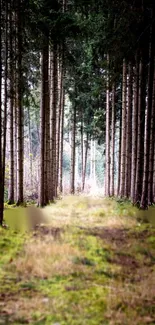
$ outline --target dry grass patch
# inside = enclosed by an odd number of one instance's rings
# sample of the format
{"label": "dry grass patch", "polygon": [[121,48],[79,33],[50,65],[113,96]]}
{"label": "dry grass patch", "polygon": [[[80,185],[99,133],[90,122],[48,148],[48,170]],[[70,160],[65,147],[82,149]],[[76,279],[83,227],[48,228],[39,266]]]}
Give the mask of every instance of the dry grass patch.
{"label": "dry grass patch", "polygon": [[39,294],[36,295],[38,296],[26,297],[19,296],[13,298],[13,300],[11,296],[5,303],[1,302],[0,305],[1,309],[0,316],[4,317],[4,320],[6,316],[7,318],[12,325],[12,321],[18,321],[18,325],[20,320],[22,324],[23,323],[29,323],[33,321],[37,316],[37,319],[42,319],[42,316],[45,317],[50,314],[50,313],[55,311],[55,300],[54,298],[50,299],[44,298],[43,296],[39,296]]}
{"label": "dry grass patch", "polygon": [[71,225],[74,226],[80,225],[84,225],[87,227],[94,227],[94,225],[99,225],[102,223],[106,223],[107,217],[110,220],[114,214],[114,210],[116,209],[116,203],[114,200],[110,200],[103,198],[97,198],[78,196],[67,196],[53,205],[46,207],[42,210],[44,214],[48,220],[49,224],[55,227],[59,222],[59,227],[63,227]]}
{"label": "dry grass patch", "polygon": [[137,325],[144,324],[154,324],[155,320],[155,287],[155,273],[150,272],[148,275],[148,268],[147,273],[143,274],[145,270],[141,270],[141,278],[136,284],[128,283],[122,283],[113,281],[111,284],[111,287],[109,295],[107,298],[107,305],[108,307],[107,316],[110,320],[109,325],[120,324],[124,324],[128,325],[133,324]]}
{"label": "dry grass patch", "polygon": [[61,228],[69,226],[73,226],[82,225],[88,228],[91,228],[95,226],[100,226],[100,225],[108,227],[127,227],[131,228],[136,225],[137,222],[135,216],[137,210],[129,204],[125,205],[124,204],[120,205],[114,200],[100,197],[98,198],[79,196],[68,196],[60,200],[55,204],[46,207],[42,210],[49,224],[53,227],[57,227],[58,223]]}
{"label": "dry grass patch", "polygon": [[73,247],[67,243],[61,243],[52,241],[50,237],[46,236],[46,241],[44,242],[38,239],[29,243],[25,246],[21,256],[15,259],[11,264],[12,268],[14,266],[17,272],[21,277],[25,276],[28,278],[32,277],[45,278],[49,278],[55,275],[60,275],[65,276],[71,274],[76,271],[82,271],[83,266],[78,266],[73,263],[73,258],[81,256],[78,249]]}

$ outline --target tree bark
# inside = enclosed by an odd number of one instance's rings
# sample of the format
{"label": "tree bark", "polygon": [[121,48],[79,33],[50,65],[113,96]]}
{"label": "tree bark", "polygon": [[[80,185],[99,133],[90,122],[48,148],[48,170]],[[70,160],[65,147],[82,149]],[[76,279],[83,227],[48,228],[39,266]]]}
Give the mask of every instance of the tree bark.
{"label": "tree bark", "polygon": [[151,205],[153,202],[153,180],[154,162],[154,152],[155,134],[155,57],[154,60],[154,71],[153,86],[152,103],[151,116],[151,120],[150,137],[150,144],[149,161],[149,168],[148,185],[148,205]]}
{"label": "tree bark", "polygon": [[46,118],[46,108],[47,108],[46,104],[47,88],[48,68],[48,63],[47,65],[48,59],[48,42],[46,42],[42,51],[41,64],[41,97],[40,116],[40,132],[41,136],[40,143],[40,185],[39,202],[39,206],[43,207],[44,206],[46,205],[47,198],[45,198],[45,181],[47,181],[47,178],[45,174],[45,167],[46,169],[45,162],[45,151],[46,137],[45,139],[46,133],[46,124],[45,126]]}
{"label": "tree bark", "polygon": [[126,173],[125,192],[125,197],[129,197],[130,196],[131,184],[131,163],[132,145],[132,75],[133,77],[132,70],[132,65],[133,64],[129,63],[128,68],[128,82],[127,87],[128,91],[127,104],[127,124],[126,128],[127,132],[126,141],[126,168],[125,175]]}
{"label": "tree bark", "polygon": [[22,19],[21,14],[22,10],[21,5],[21,0],[18,0],[17,22],[17,29],[18,35],[17,33],[17,38],[18,64],[18,68],[17,95],[17,124],[17,184],[18,182],[17,189],[17,205],[21,205],[22,204],[24,199],[23,196],[23,102],[22,104],[23,96],[23,82],[22,61]]}
{"label": "tree bark", "polygon": [[121,146],[121,168],[120,191],[120,195],[122,198],[125,194],[125,171],[126,153],[126,145],[125,141],[126,137],[126,101],[127,83],[127,72],[126,61],[124,58],[123,63],[123,76],[122,95],[122,127]]}
{"label": "tree bark", "polygon": [[81,108],[81,125],[80,129],[81,139],[80,138],[81,142],[81,189],[83,189],[83,185],[84,171],[84,142],[83,127],[83,111]]}
{"label": "tree bark", "polygon": [[50,198],[53,202],[54,199],[57,195],[57,187],[56,176],[57,172],[56,163],[56,130],[57,120],[57,116],[56,112],[57,112],[58,88],[58,81],[57,62],[57,45],[54,41],[53,47],[52,74],[52,96],[51,115],[51,189]]}
{"label": "tree bark", "polygon": [[88,155],[89,141],[89,135],[87,131],[86,137],[85,150],[84,164],[83,173],[82,191],[84,191],[85,187],[86,172],[87,168],[87,161]]}
{"label": "tree bark", "polygon": [[[3,181],[2,164],[2,110],[0,109],[0,225],[2,225],[3,221],[3,212],[4,208],[3,203],[3,195],[4,197],[3,189],[3,185],[2,187]],[[0,35],[0,107],[1,109],[2,103],[2,52],[1,54],[2,47],[2,43],[1,32]],[[1,14],[2,4],[1,0],[0,1],[0,30],[2,30],[1,18]]]}
{"label": "tree bark", "polygon": [[106,94],[106,155],[105,160],[106,158],[105,165],[105,196],[110,196],[110,100],[109,95],[110,97],[109,82],[109,55],[107,55],[107,77]]}
{"label": "tree bark", "polygon": [[111,186],[110,195],[113,196],[114,196],[115,192],[114,191],[114,171],[115,155],[115,113],[116,97],[116,91],[115,82],[112,87],[112,109],[111,126],[111,176],[110,178],[111,182]]}
{"label": "tree bark", "polygon": [[32,149],[32,143],[31,128],[31,121],[30,112],[30,108],[28,105],[28,128],[29,132],[28,130],[29,134],[29,154],[30,170],[30,183],[31,189],[32,191],[33,183],[33,160],[32,156],[33,158]]}
{"label": "tree bark", "polygon": [[118,151],[118,172],[117,187],[117,196],[121,195],[120,194],[120,186],[121,170],[121,147],[122,131],[122,109],[120,109],[119,126],[119,141],[118,148],[119,146]]}
{"label": "tree bark", "polygon": [[148,195],[149,167],[149,163],[150,143],[150,139],[151,119],[152,97],[153,91],[153,81],[154,65],[153,46],[153,38],[152,27],[151,25],[150,32],[150,40],[149,55],[148,74],[148,78],[147,97],[147,103],[145,121],[145,129],[144,148],[144,168],[143,177],[142,194],[140,206],[144,209],[148,206]]}
{"label": "tree bark", "polygon": [[58,75],[59,83],[59,93],[58,97],[59,97],[58,105],[57,122],[57,144],[56,163],[57,167],[56,178],[56,187],[60,189],[59,185],[60,185],[59,179],[60,177],[60,161],[61,151],[60,153],[61,147],[61,125],[62,112],[63,98],[63,55],[60,55],[59,62],[59,71]]}
{"label": "tree bark", "polygon": [[135,185],[136,173],[137,155],[137,139],[138,121],[138,98],[139,86],[138,88],[139,82],[139,67],[138,56],[137,54],[136,59],[134,73],[134,80],[133,99],[133,103],[132,122],[132,156],[131,181],[131,198],[132,202],[134,202],[135,196]]}
{"label": "tree bark", "polygon": [[75,146],[76,130],[76,108],[74,104],[72,119],[72,131],[71,148],[71,181],[70,190],[71,194],[74,194],[75,192],[75,150],[76,146]]}
{"label": "tree bark", "polygon": [[8,93],[8,4],[6,1],[5,6],[5,58],[4,65],[5,63],[4,81],[4,109],[3,128],[3,147],[2,158],[3,156],[2,163],[2,181],[3,203],[2,203],[4,207],[4,199],[5,181],[5,170],[6,152],[6,144],[7,126],[7,119]]}
{"label": "tree bark", "polygon": [[144,139],[145,109],[145,102],[146,94],[144,78],[145,78],[144,72],[144,68],[143,57],[141,57],[139,65],[139,91],[138,110],[138,119],[137,148],[137,160],[136,165],[137,163],[136,169],[135,188],[135,193],[133,201],[133,203],[139,206],[141,198],[142,191],[143,173],[144,150]]}
{"label": "tree bark", "polygon": [[10,6],[9,24],[10,32],[9,42],[10,52],[10,60],[9,69],[10,89],[10,133],[10,172],[9,191],[9,199],[8,197],[9,204],[13,204],[14,202],[14,134],[13,130],[14,124],[14,66],[13,47],[13,40],[12,31],[13,25],[12,21],[11,4]]}
{"label": "tree bark", "polygon": [[61,117],[61,126],[60,131],[61,129],[60,140],[60,184],[59,189],[60,187],[60,193],[64,192],[63,191],[63,149],[64,145],[63,144],[64,128],[64,115],[65,99],[65,94],[64,85],[62,88],[62,100]]}
{"label": "tree bark", "polygon": [[47,39],[46,49],[44,55],[45,55],[44,68],[44,100],[45,120],[45,143],[44,162],[44,200],[45,200],[44,204],[47,205],[49,202],[49,187],[50,167],[50,122],[49,115],[50,117],[49,98],[49,48],[48,41]]}

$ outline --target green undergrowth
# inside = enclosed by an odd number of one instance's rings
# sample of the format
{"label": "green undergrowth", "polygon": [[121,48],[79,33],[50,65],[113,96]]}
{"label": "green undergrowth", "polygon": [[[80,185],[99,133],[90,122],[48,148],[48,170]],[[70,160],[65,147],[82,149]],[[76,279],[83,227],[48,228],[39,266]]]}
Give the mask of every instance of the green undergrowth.
{"label": "green undergrowth", "polygon": [[0,324],[12,324],[89,325],[111,325],[115,324],[128,325],[155,324],[155,310],[154,306],[155,292],[154,288],[155,282],[155,230],[153,225],[140,218],[137,210],[128,202],[117,202],[113,199],[75,197],[69,196],[42,210],[49,218],[49,225],[41,226],[34,231],[30,233],[0,228]]}

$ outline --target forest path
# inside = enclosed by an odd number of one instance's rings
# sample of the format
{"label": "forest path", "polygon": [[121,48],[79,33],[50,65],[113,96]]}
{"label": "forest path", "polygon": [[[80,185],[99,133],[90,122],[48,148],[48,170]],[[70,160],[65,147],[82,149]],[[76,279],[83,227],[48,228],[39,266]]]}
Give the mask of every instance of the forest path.
{"label": "forest path", "polygon": [[149,224],[142,221],[139,216],[138,211],[131,206],[129,202],[118,202],[101,198],[83,197],[69,196],[51,206],[44,208],[43,211],[47,224],[38,226],[33,233],[24,233],[1,229],[0,230],[0,324],[31,324],[84,325],[145,324],[155,324],[155,235],[155,228]]}

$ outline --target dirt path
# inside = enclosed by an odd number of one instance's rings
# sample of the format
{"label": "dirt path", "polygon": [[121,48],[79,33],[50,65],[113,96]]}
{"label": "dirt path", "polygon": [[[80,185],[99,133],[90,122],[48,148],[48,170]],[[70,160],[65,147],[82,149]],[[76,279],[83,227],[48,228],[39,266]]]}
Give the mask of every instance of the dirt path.
{"label": "dirt path", "polygon": [[[155,229],[148,224],[139,223],[130,206],[126,207],[118,214],[118,206],[113,202],[100,199],[93,200],[86,198],[75,198],[63,200],[53,207],[49,207],[44,211],[51,219],[51,224],[37,227],[33,233],[26,234],[16,233],[9,230],[0,230],[0,324],[38,324],[57,325],[133,325],[155,324]],[[125,216],[127,208],[129,215]]]}

